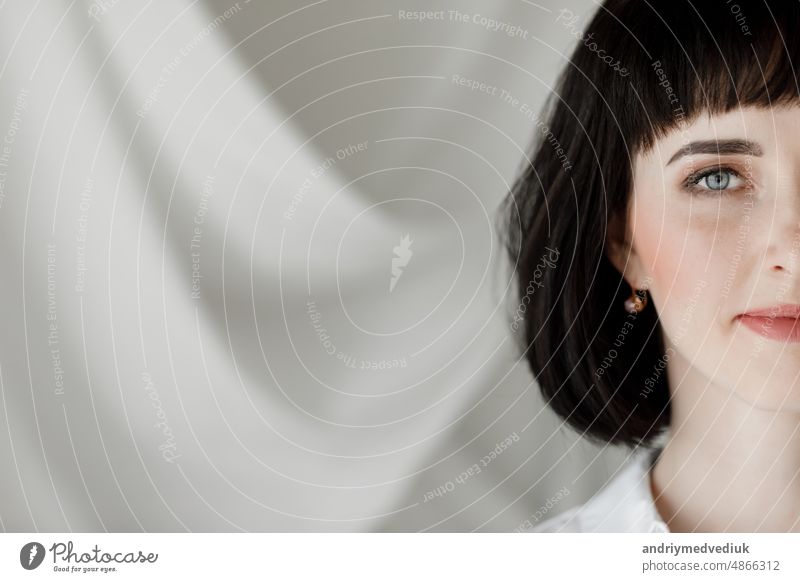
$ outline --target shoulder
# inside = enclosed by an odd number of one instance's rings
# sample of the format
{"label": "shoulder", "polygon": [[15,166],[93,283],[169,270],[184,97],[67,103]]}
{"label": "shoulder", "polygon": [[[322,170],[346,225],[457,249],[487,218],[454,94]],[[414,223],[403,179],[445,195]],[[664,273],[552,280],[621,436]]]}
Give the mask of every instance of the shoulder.
{"label": "shoulder", "polygon": [[566,511],[537,525],[529,531],[535,533],[574,532],[664,532],[668,531],[655,506],[650,485],[650,469],[659,451],[645,449],[633,452],[631,459],[608,481],[606,485],[584,504]]}

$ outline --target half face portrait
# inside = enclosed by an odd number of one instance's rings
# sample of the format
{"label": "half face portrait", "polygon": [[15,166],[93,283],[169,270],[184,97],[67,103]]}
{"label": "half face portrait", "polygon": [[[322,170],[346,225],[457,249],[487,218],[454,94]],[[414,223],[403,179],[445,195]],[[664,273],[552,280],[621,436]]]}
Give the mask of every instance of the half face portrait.
{"label": "half face portrait", "polygon": [[634,160],[631,199],[626,222],[628,227],[625,240],[615,244],[610,258],[632,287],[646,287],[660,322],[671,371],[677,374],[675,390],[684,382],[741,398],[756,408],[800,410],[800,384],[796,381],[800,365],[800,336],[796,308],[800,292],[797,267],[800,250],[800,106],[761,107],[749,105],[720,114],[703,113],[658,139],[646,154],[638,153]]}
{"label": "half face portrait", "polygon": [[[574,512],[542,530],[591,531],[795,531],[800,529],[800,497],[797,484],[800,424],[800,88],[796,72],[800,46],[793,24],[800,22],[800,4],[740,1],[733,12],[722,2],[646,2],[610,0],[600,5],[575,48],[546,106],[552,139],[534,140],[527,162],[506,199],[507,251],[515,269],[520,296],[531,281],[537,259],[550,247],[562,257],[537,291],[538,301],[527,313],[516,338],[549,407],[582,436],[600,445],[627,445],[640,459],[600,499],[636,490],[648,517],[594,525],[592,516],[611,511],[604,505]],[[624,74],[597,56],[600,50],[625,64]],[[567,166],[553,153],[552,142],[564,144]]]}

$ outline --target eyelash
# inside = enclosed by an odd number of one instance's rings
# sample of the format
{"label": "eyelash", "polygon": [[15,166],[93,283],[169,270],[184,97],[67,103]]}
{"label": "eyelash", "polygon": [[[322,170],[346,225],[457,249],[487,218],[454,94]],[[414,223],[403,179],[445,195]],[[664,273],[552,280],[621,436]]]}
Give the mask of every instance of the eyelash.
{"label": "eyelash", "polygon": [[732,194],[736,192],[738,188],[728,188],[721,190],[716,190],[708,188],[701,188],[697,186],[702,179],[708,176],[720,173],[728,173],[737,178],[743,179],[741,174],[732,168],[725,166],[715,166],[715,167],[702,170],[693,173],[686,177],[682,184],[684,190],[693,194],[701,196],[723,196]]}

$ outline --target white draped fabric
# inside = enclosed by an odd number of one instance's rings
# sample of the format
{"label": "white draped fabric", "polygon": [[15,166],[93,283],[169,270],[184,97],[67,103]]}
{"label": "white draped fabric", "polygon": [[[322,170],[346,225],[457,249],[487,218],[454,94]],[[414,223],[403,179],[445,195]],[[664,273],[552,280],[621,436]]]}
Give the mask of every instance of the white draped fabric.
{"label": "white draped fabric", "polygon": [[[618,465],[619,453],[592,448],[563,426],[544,405],[510,327],[512,270],[500,245],[497,210],[537,130],[538,114],[576,37],[557,17],[564,4],[547,1],[458,2],[458,10],[441,2],[107,0],[50,2],[10,0],[0,3],[0,233],[2,237],[2,350],[0,354],[0,524],[4,531],[512,531],[585,501]],[[567,3],[584,24],[593,2]]]}

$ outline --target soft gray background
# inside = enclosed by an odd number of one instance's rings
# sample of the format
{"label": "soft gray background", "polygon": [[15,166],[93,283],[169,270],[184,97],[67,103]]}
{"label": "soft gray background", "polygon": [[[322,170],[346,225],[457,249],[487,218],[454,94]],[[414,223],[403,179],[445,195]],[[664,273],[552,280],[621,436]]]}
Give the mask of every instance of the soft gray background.
{"label": "soft gray background", "polygon": [[[562,7],[584,16],[596,7],[592,1],[321,2],[208,0],[108,1],[105,10],[90,18],[91,2],[9,2],[0,4],[0,138],[6,147],[0,213],[3,345],[0,354],[0,525],[4,531],[512,531],[547,505],[546,518],[587,499],[618,465],[622,452],[596,450],[565,428],[544,406],[526,365],[514,348],[508,318],[511,269],[496,241],[495,210],[520,167],[536,126],[520,105],[538,112],[576,40],[556,18]],[[481,14],[528,30],[527,40],[469,22],[400,20],[397,11],[422,9]],[[395,288],[389,292],[393,250],[407,233],[412,254]],[[455,480],[511,435],[518,438],[476,474]],[[494,96],[452,83],[453,74],[498,87]],[[362,362],[405,358],[406,368],[360,369]],[[363,151],[336,160],[337,149],[367,141]],[[308,186],[289,220],[284,214],[306,179]],[[306,302],[314,301],[316,324],[326,330],[327,345],[317,334]],[[195,250],[190,247],[195,217],[202,218]],[[192,297],[193,263],[199,271],[199,297]],[[516,108],[499,97],[502,89],[521,101]],[[355,369],[326,350],[352,357]],[[313,175],[328,156],[336,163]],[[562,487],[570,495],[550,503]]]}

